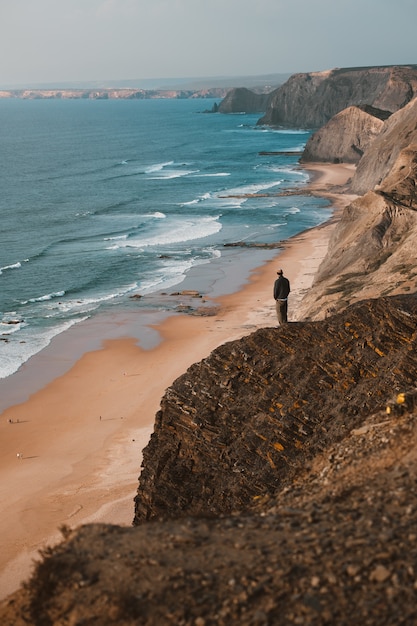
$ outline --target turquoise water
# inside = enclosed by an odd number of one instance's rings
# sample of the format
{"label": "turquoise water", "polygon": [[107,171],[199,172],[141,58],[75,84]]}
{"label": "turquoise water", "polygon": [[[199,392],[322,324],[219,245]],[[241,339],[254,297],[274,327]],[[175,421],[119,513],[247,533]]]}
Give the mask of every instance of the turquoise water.
{"label": "turquoise water", "polygon": [[[224,244],[240,241],[263,243],[280,241],[328,219],[330,212],[325,201],[301,195],[287,197],[275,195],[288,188],[303,188],[309,177],[296,165],[301,151],[311,132],[307,130],[281,131],[256,126],[259,115],[203,114],[215,101],[205,100],[73,100],[0,100],[1,190],[0,307],[0,379],[9,376],[60,333],[79,322],[105,311],[132,306],[131,294],[151,295],[180,285],[195,266],[213,263],[220,265],[226,254]],[[289,155],[259,155],[263,151],[294,152]],[[135,306],[147,307],[145,296]]]}

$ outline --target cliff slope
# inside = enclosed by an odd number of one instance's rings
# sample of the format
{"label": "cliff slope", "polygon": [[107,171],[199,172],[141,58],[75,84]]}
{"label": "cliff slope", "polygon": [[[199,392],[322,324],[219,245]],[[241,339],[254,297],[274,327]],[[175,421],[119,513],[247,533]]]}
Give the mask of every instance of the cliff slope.
{"label": "cliff slope", "polygon": [[415,243],[417,239],[417,99],[413,99],[406,107],[389,118],[378,136],[370,145],[361,160],[350,188],[357,192],[369,183],[371,190],[354,200],[344,211],[330,241],[328,252],[316,275],[312,290],[304,299],[300,310],[304,318],[319,319],[332,312],[341,310],[349,304],[376,294],[385,295],[412,292],[417,288],[417,251]]}
{"label": "cliff slope", "polygon": [[257,113],[264,112],[266,109],[268,99],[268,95],[263,93],[259,94],[252,91],[246,88],[234,88],[227,93],[225,97],[221,102],[218,108],[218,112],[223,113],[236,113],[245,112],[250,113],[252,112]]}
{"label": "cliff slope", "polygon": [[405,106],[417,93],[417,65],[401,66],[337,69],[321,72],[295,74],[283,85],[273,92],[270,96],[266,112],[258,123],[267,125],[312,128],[320,128],[339,112],[350,106],[359,105],[368,105],[392,113]]}
{"label": "cliff slope", "polygon": [[371,142],[359,163],[350,189],[355,193],[363,194],[380,184],[393,168],[401,150],[412,144],[417,144],[417,98],[414,98],[403,108],[391,116],[384,124],[375,140]]}
{"label": "cliff slope", "polygon": [[[290,324],[279,329],[264,329],[249,338],[224,346],[183,375],[165,395],[154,437],[149,446],[137,504],[137,527],[131,529],[91,524],[73,532],[63,531],[67,540],[47,553],[29,583],[19,592],[0,605],[0,620],[3,626],[88,624],[113,625],[223,625],[349,625],[414,624],[417,617],[416,540],[417,508],[417,417],[412,400],[390,415],[381,410],[387,398],[415,381],[416,364],[417,295],[408,295],[364,302],[325,322]],[[149,482],[151,473],[163,490],[160,499]],[[142,523],[143,517],[156,516],[160,521]],[[162,474],[170,480],[164,489]],[[233,513],[215,514],[233,508]],[[229,401],[228,411],[220,402]]]}
{"label": "cliff slope", "polygon": [[372,109],[372,113],[367,112],[366,107],[351,106],[335,115],[330,121],[312,135],[308,140],[302,155],[301,162],[309,162],[358,163],[364,153],[385,125],[378,115],[378,110]]}
{"label": "cliff slope", "polygon": [[263,329],[238,341],[221,346],[177,380],[163,397],[151,439],[143,454],[143,466],[136,502],[135,524],[155,518],[228,514],[248,509],[256,499],[280,490],[312,454],[343,435],[344,429],[356,427],[365,415],[384,407],[395,389],[412,385],[414,381],[412,347],[417,339],[415,297],[394,300],[384,299],[366,301],[331,319],[318,323],[293,323],[280,329]]}

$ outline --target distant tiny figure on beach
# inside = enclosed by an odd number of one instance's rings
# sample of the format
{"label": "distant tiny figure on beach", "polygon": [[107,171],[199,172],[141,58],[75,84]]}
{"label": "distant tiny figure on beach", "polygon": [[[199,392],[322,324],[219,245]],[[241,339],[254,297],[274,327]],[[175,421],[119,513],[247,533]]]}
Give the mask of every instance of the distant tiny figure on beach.
{"label": "distant tiny figure on beach", "polygon": [[21,453],[17,453],[17,458],[21,460],[22,458],[23,460],[23,454]]}
{"label": "distant tiny figure on beach", "polygon": [[278,277],[274,283],[273,296],[276,302],[276,308],[277,318],[280,325],[287,323],[288,319],[288,296],[290,292],[290,285],[289,281],[283,274],[283,270],[279,269],[277,272]]}

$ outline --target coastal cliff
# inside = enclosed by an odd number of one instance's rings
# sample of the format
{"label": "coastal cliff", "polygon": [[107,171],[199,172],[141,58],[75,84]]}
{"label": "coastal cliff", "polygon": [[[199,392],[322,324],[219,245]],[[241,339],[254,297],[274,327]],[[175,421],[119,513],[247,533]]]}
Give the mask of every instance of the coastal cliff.
{"label": "coastal cliff", "polygon": [[406,106],[388,119],[375,139],[370,143],[359,163],[350,185],[350,190],[355,193],[368,189],[366,193],[355,200],[344,209],[329,244],[328,252],[315,277],[312,293],[306,295],[301,308],[304,318],[319,319],[373,294],[388,295],[415,291],[417,285],[416,281],[417,201],[416,183],[417,177],[417,97]]}
{"label": "coastal cliff", "polygon": [[[73,531],[63,528],[64,542],[46,552],[28,584],[0,605],[0,621],[7,626],[81,623],[118,624],[254,625],[323,624],[414,624],[417,618],[416,542],[417,506],[417,393],[415,387],[417,327],[417,159],[415,66],[403,70],[371,67],[361,88],[354,82],[354,94],[374,89],[373,106],[391,113],[386,120],[360,109],[339,115],[323,133],[323,140],[351,123],[349,138],[360,129],[355,152],[360,157],[349,191],[358,196],[334,217],[333,232],[326,257],[300,307],[303,321],[276,328],[263,328],[243,338],[220,346],[199,363],[195,363],[167,389],[156,417],[154,432],[144,452],[132,528],[92,524]],[[328,76],[296,75],[293,83],[315,92]],[[346,101],[353,70],[335,70],[338,79],[347,78],[346,94],[335,101]],[[336,158],[348,159],[348,144]],[[330,138],[326,154],[334,161]],[[332,89],[327,83],[324,106]]]}
{"label": "coastal cliff", "polygon": [[302,73],[293,75],[286,83],[270,94],[265,115],[257,123],[266,125],[309,128],[319,128],[325,124],[336,114],[350,106],[365,104],[392,114],[406,105],[417,93],[417,65],[403,66],[336,69],[322,72]]}
{"label": "coastal cliff", "polygon": [[351,106],[335,115],[329,122],[311,136],[308,140],[301,159],[302,163],[309,162],[358,163],[368,147],[380,132],[383,126],[383,120],[377,115],[381,111],[368,107]]}
{"label": "coastal cliff", "polygon": [[279,329],[268,328],[217,349],[207,360],[193,366],[167,391],[147,453],[138,497],[135,529],[93,524],[74,531],[62,529],[66,541],[47,551],[28,584],[0,605],[0,620],[4,626],[96,623],[104,626],[126,624],[249,625],[328,624],[411,624],[415,621],[417,592],[415,579],[417,506],[417,412],[414,408],[416,393],[403,394],[397,410],[385,412],[385,403],[415,384],[416,363],[417,294],[366,300],[324,322],[291,324]]}
{"label": "coastal cliff", "polygon": [[365,301],[324,322],[294,323],[279,329],[262,329],[238,341],[221,346],[206,359],[194,365],[167,390],[156,418],[154,433],[144,452],[134,523],[139,524],[145,520],[226,514],[251,509],[260,498],[277,494],[317,452],[345,435],[345,431],[360,426],[365,416],[383,409],[395,390],[410,386],[413,382],[415,329],[417,300],[415,296]]}
{"label": "coastal cliff", "polygon": [[238,113],[242,112],[251,113],[256,113],[265,112],[268,100],[268,95],[264,93],[256,93],[246,88],[235,88],[228,92],[225,97],[221,102],[218,108],[218,112],[223,113]]}

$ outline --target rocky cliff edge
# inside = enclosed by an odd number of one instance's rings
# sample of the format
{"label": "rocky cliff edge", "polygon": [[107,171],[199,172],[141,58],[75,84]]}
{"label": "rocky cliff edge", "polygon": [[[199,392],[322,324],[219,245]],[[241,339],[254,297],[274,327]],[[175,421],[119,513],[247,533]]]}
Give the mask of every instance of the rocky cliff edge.
{"label": "rocky cliff edge", "polygon": [[417,294],[364,301],[325,321],[291,324],[279,329],[263,329],[246,338],[221,347],[178,379],[164,397],[153,437],[147,449],[144,472],[138,496],[135,529],[90,524],[75,531],[63,530],[65,542],[45,553],[28,585],[0,606],[2,626],[90,624],[110,625],[276,625],[301,624],[305,625],[414,624],[417,617],[416,529],[417,519],[417,415],[414,391],[401,397],[388,414],[385,403],[415,383],[416,360]]}
{"label": "rocky cliff edge", "polygon": [[265,115],[259,120],[259,124],[317,129],[323,126],[335,115],[344,109],[351,106],[366,105],[391,113],[398,111],[417,95],[417,65],[384,67],[334,69],[322,72],[295,74],[283,85],[270,94]]}

